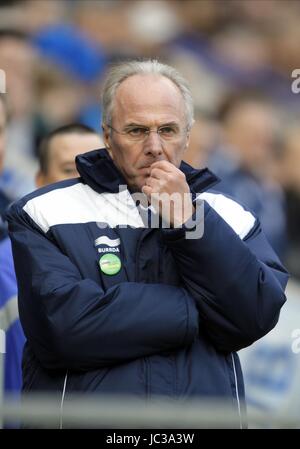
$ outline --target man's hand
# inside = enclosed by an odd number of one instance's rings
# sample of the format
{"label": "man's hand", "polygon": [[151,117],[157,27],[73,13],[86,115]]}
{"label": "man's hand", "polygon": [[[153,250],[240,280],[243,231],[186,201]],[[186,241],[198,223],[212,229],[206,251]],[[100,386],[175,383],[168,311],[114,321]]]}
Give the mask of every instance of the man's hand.
{"label": "man's hand", "polygon": [[156,210],[159,210],[159,212],[165,222],[170,223],[170,226],[179,227],[191,217],[194,211],[189,187],[186,181],[185,175],[171,163],[166,161],[159,161],[152,164],[150,174],[146,180],[146,184],[143,186],[142,191],[147,197]]}

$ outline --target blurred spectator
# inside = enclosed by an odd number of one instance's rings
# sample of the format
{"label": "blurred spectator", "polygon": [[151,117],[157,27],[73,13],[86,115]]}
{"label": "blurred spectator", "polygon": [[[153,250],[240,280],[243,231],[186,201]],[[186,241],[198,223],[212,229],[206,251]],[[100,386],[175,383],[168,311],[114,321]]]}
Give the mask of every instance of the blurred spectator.
{"label": "blurred spectator", "polygon": [[[17,285],[15,275],[10,241],[4,226],[0,224],[0,329],[5,330],[6,336],[5,375],[4,373],[5,387],[5,392],[9,392],[20,393],[22,381],[21,368],[21,362],[24,343],[25,339],[18,316],[17,291]],[[40,167],[37,177],[37,186],[40,187],[47,184],[78,176],[75,166],[75,159],[76,155],[101,147],[103,143],[100,137],[91,129],[85,126],[78,124],[72,124],[55,130],[45,137],[41,144],[40,151]],[[4,151],[4,130],[6,120],[3,99],[0,94],[0,164]]]}
{"label": "blurred spectator", "polygon": [[100,76],[105,68],[106,60],[102,47],[89,39],[82,33],[72,25],[62,24],[57,24],[42,29],[32,36],[32,44],[46,60],[52,61],[65,71],[72,78],[85,82],[92,82]]}
{"label": "blurred spectator", "polygon": [[299,315],[300,317],[300,284],[293,281],[289,281],[286,292],[287,300],[286,306],[281,310],[279,322],[275,328],[268,334],[260,340],[250,346],[238,352],[244,374],[245,390],[248,412],[265,412],[271,415],[275,420],[277,415],[285,416],[285,414],[292,415],[299,421],[297,427],[299,427],[300,395],[300,387],[299,380],[300,364],[299,343],[295,340],[300,334]]}
{"label": "blurred spectator", "polygon": [[101,79],[106,68],[107,58],[101,45],[95,42],[71,24],[56,24],[44,28],[33,34],[31,42],[44,62],[39,67],[37,74],[37,90],[39,101],[38,110],[41,118],[49,130],[68,123],[78,121],[92,127],[100,132],[101,116],[99,112],[100,99],[96,99],[99,94]]}
{"label": "blurred spectator", "polygon": [[11,117],[16,119],[23,118],[32,112],[34,83],[33,74],[33,70],[34,55],[26,34],[18,30],[12,29],[0,29],[0,53],[1,67],[6,73],[7,92],[9,96],[9,106]]}
{"label": "blurred spectator", "polygon": [[6,117],[4,94],[0,94],[0,217],[3,215],[6,209],[10,202],[9,198],[5,192],[1,187],[2,181],[2,174],[4,166],[4,160],[5,138],[5,131],[7,118]]}
{"label": "blurred spectator", "polygon": [[265,70],[269,63],[269,49],[262,33],[255,25],[240,21],[233,23],[228,23],[216,30],[210,41],[211,51],[214,56],[220,65],[224,65],[223,68],[229,79],[233,76],[242,84],[251,84],[255,82],[252,77],[255,73],[258,77]]}
{"label": "blurred spectator", "polygon": [[[294,68],[298,67],[300,62],[296,43],[299,32],[297,26],[300,14],[300,10],[292,7],[296,2],[265,1],[259,0],[259,7],[256,11],[262,12],[262,16],[252,15],[253,8],[246,9],[244,4],[255,3],[255,0],[250,2],[240,1],[216,1],[212,0],[209,8],[204,1],[201,8],[204,12],[202,19],[208,13],[208,21],[207,26],[203,24],[203,20],[199,19],[200,7],[196,13],[195,2],[179,2],[180,17],[184,22],[184,31],[176,36],[169,44],[168,51],[174,54],[179,53],[184,54],[189,57],[193,64],[197,63],[203,72],[208,72],[216,85],[224,85],[228,91],[247,88],[261,89],[271,97],[276,104],[287,110],[292,108],[299,111],[300,105],[290,89],[290,76],[291,70],[281,70],[284,64],[280,65],[279,60],[284,60],[289,56]],[[211,82],[208,76],[205,89],[201,89],[202,83],[198,84],[199,97],[202,91],[207,97],[207,87],[210,88]],[[293,33],[286,25],[294,20]],[[291,36],[288,43],[284,45],[287,39],[281,38],[281,34]],[[213,90],[211,94],[214,101]],[[193,14],[193,20],[189,19]],[[282,18],[288,18],[288,22]]]}
{"label": "blurred spectator", "polygon": [[27,33],[31,33],[51,24],[61,22],[67,20],[67,6],[69,2],[62,0],[1,0],[0,28],[7,27],[11,27]]}
{"label": "blurred spectator", "polygon": [[72,15],[75,25],[88,37],[103,47],[106,53],[112,57],[127,56],[136,54],[136,49],[139,45],[138,40],[133,37],[128,18],[128,10],[134,2],[121,0],[107,1],[103,0],[101,1],[92,1],[77,2]]}
{"label": "blurred spectator", "polygon": [[287,267],[291,274],[300,279],[300,131],[299,124],[286,130],[283,149],[279,163],[279,176],[285,192],[287,207],[287,234],[288,242],[286,255],[284,259]]}
{"label": "blurred spectator", "polygon": [[[0,216],[0,310],[0,329],[4,330],[6,334],[6,349],[4,371],[4,386],[5,392],[16,393],[20,392],[21,388],[21,356],[25,339],[18,316],[17,293],[17,284],[15,276],[10,239],[9,240],[5,225]],[[0,176],[3,168],[3,162],[5,142],[4,138],[6,122],[7,120],[3,94],[0,94]],[[0,191],[1,205],[1,212],[4,212],[10,200]]]}
{"label": "blurred spectator", "polygon": [[284,197],[279,185],[272,178],[271,174],[277,135],[276,130],[276,115],[268,102],[258,93],[244,91],[229,96],[220,107],[218,117],[223,127],[223,141],[211,154],[207,165],[222,179],[217,189],[232,196],[240,201],[259,216],[264,231],[272,246],[279,256],[282,256],[285,248],[286,240],[285,236],[286,230]]}
{"label": "blurred spectator", "polygon": [[0,240],[0,263],[1,267],[0,274],[0,328],[6,332],[6,349],[4,369],[4,391],[7,393],[20,393],[22,384],[21,363],[22,352],[25,340],[19,318],[17,299],[17,283],[14,270],[14,266],[10,238],[6,237]]}
{"label": "blurred spectator", "polygon": [[216,147],[219,140],[219,127],[215,120],[212,117],[205,113],[196,109],[194,116],[195,121],[190,133],[189,145],[184,155],[184,161],[196,168],[202,168],[207,165],[207,162],[210,156],[211,151]]}
{"label": "blurred spectator", "polygon": [[141,54],[146,57],[157,53],[165,43],[176,37],[181,30],[181,22],[180,18],[171,2],[169,2],[162,0],[157,0],[154,2],[150,0],[132,2],[127,11],[129,25],[134,41],[138,43]]}
{"label": "blurred spectator", "polygon": [[[37,113],[39,118],[39,122],[43,128],[41,133],[44,136],[56,128],[75,121],[85,98],[85,93],[84,86],[79,82],[65,73],[57,66],[46,61],[38,67],[36,74],[36,89],[39,100],[37,107]],[[40,140],[36,147],[36,156],[40,142]]]}
{"label": "blurred spectator", "polygon": [[4,177],[7,190],[9,190],[12,199],[16,199],[34,189],[34,173],[36,169],[33,150],[35,145],[36,136],[36,126],[34,112],[34,54],[26,35],[16,30],[11,30],[0,30],[0,53],[1,69],[5,71],[6,77],[6,94],[10,118],[7,131],[7,138],[5,164],[6,171]]}
{"label": "blurred spectator", "polygon": [[39,170],[37,174],[36,181],[37,186],[39,187],[66,179],[68,179],[79,176],[75,163],[75,157],[90,150],[98,149],[103,147],[103,142],[99,135],[92,129],[86,126],[79,124],[71,124],[56,129],[47,135],[41,143],[39,151]]}

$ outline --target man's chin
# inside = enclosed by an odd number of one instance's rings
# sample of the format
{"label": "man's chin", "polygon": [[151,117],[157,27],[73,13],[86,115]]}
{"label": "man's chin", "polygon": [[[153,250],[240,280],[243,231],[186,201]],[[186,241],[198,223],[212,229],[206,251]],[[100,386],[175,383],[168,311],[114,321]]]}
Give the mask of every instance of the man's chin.
{"label": "man's chin", "polygon": [[126,178],[128,190],[131,192],[142,192],[142,187],[146,184],[146,180],[149,176],[149,172],[148,171],[144,173],[139,173],[139,175],[135,176],[130,176],[132,177],[127,176],[127,180]]}
{"label": "man's chin", "polygon": [[145,185],[145,181],[141,182],[141,180],[134,179],[134,180],[127,181],[127,187],[129,191],[133,193],[137,192],[141,192],[143,185]]}

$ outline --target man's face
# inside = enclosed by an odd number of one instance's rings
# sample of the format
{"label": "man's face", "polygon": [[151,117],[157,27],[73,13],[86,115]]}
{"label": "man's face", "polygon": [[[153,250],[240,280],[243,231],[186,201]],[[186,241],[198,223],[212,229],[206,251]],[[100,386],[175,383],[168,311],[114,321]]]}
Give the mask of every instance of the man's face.
{"label": "man's face", "polygon": [[225,132],[230,145],[234,146],[238,151],[238,155],[243,166],[249,170],[255,172],[259,169],[261,169],[267,165],[272,157],[272,151],[275,138],[275,132],[277,124],[275,115],[271,108],[264,104],[249,101],[236,107],[231,113],[225,126]]}
{"label": "man's face", "polygon": [[[104,139],[109,152],[114,162],[121,172],[131,189],[140,191],[150,173],[150,165],[157,161],[165,160],[179,167],[184,152],[188,145],[188,136],[184,101],[179,89],[167,78],[155,75],[135,75],[126,79],[117,89],[114,101],[111,127],[112,126],[114,130],[104,125]],[[151,132],[141,140],[135,140],[135,133],[139,135],[139,127],[148,127]],[[159,128],[168,132],[170,128],[174,130],[174,137],[164,139],[164,133],[161,138],[156,131]],[[116,131],[122,132],[127,134],[121,134]],[[130,129],[131,135],[127,133]]]}
{"label": "man's face", "polygon": [[22,117],[30,112],[33,105],[33,101],[34,95],[33,91],[34,85],[34,79],[33,75],[34,71],[33,66],[35,62],[35,56],[33,48],[28,42],[12,37],[7,37],[0,40],[0,53],[1,69],[6,73],[6,88],[9,93],[10,101],[10,112],[13,117]]}
{"label": "man's face", "polygon": [[0,101],[0,173],[2,172],[4,163],[5,135],[6,116],[4,108],[4,106],[1,100]]}
{"label": "man's face", "polygon": [[79,176],[75,163],[75,157],[80,154],[102,147],[103,143],[100,136],[91,133],[89,134],[71,133],[73,134],[64,134],[53,137],[49,144],[48,157],[48,168],[47,173],[38,172],[36,183],[38,187],[67,179],[73,178]]}
{"label": "man's face", "polygon": [[279,176],[285,188],[291,189],[296,192],[300,195],[300,133],[298,129],[294,129],[289,132],[286,138],[282,157],[279,163]]}

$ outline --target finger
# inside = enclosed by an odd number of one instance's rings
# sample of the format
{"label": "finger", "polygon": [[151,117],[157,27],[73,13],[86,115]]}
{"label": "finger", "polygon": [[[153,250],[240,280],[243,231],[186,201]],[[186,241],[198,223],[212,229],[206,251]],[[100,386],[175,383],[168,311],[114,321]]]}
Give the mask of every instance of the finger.
{"label": "finger", "polygon": [[149,198],[151,196],[152,192],[152,188],[150,186],[146,185],[144,185],[141,190],[142,190],[143,193]]}
{"label": "finger", "polygon": [[172,172],[173,172],[175,168],[176,171],[176,166],[169,162],[164,160],[165,161],[157,161],[152,164],[151,165],[151,169],[156,168],[163,170],[163,171]]}
{"label": "finger", "polygon": [[155,178],[149,177],[147,178],[146,179],[145,183],[148,187],[149,185],[153,190],[157,190],[159,188],[160,184],[160,180]]}
{"label": "finger", "polygon": [[167,172],[158,168],[153,168],[150,173],[150,177],[157,179],[161,179],[165,177]]}
{"label": "finger", "polygon": [[145,181],[145,185],[150,186],[152,186],[153,182],[153,179],[151,177],[147,177]]}

